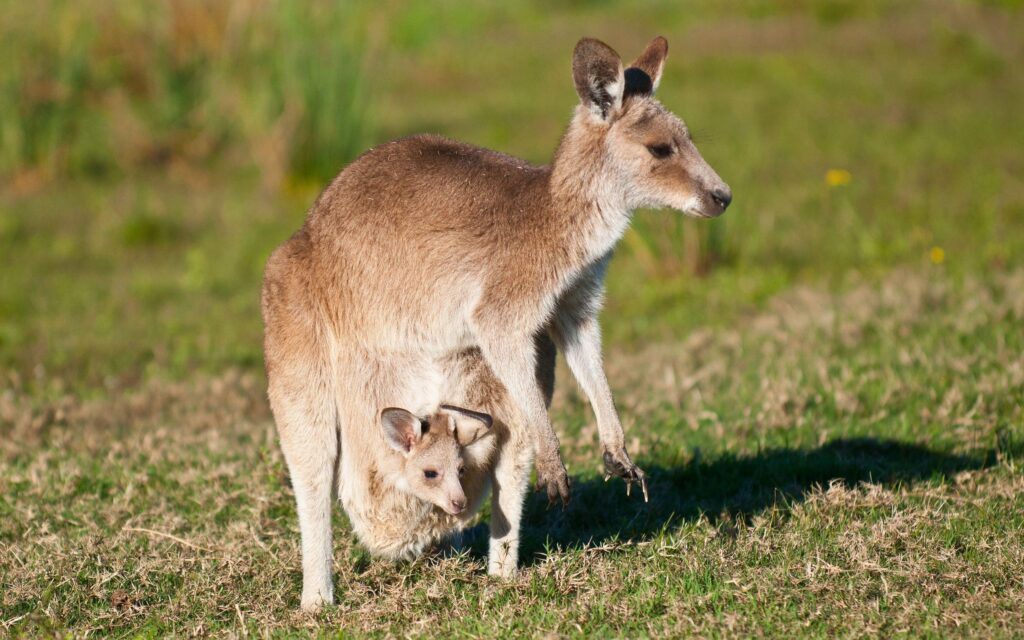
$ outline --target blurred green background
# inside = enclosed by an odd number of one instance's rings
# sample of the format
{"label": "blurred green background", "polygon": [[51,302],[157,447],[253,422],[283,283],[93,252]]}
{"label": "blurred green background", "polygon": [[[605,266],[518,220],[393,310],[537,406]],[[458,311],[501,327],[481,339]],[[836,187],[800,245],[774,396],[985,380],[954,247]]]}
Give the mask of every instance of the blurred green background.
{"label": "blurred green background", "polygon": [[657,33],[668,37],[671,49],[659,98],[688,122],[705,157],[733,187],[736,202],[725,217],[712,222],[685,220],[674,212],[640,212],[614,260],[604,325],[611,346],[682,339],[696,327],[727,324],[753,312],[776,293],[804,283],[832,290],[881,277],[896,267],[980,277],[1018,266],[1024,247],[1024,77],[1024,17],[1020,2],[858,1],[587,1],[308,3],[200,0],[42,0],[4,4],[0,25],[0,359],[4,383],[42,395],[99,393],[133,386],[151,376],[176,378],[233,367],[262,369],[258,293],[263,263],[270,250],[297,228],[317,192],[341,167],[368,146],[415,132],[436,132],[544,163],[548,160],[576,101],[570,78],[571,47],[583,34],[603,38],[629,60]]}

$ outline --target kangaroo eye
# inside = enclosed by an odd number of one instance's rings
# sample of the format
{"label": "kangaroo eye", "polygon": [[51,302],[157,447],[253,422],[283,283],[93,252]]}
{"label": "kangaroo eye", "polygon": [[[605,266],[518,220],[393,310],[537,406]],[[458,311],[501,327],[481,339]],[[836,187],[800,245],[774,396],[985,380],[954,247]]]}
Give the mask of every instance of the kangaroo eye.
{"label": "kangaroo eye", "polygon": [[664,159],[668,157],[672,154],[672,149],[671,145],[665,144],[655,144],[645,146],[652,156],[658,159]]}
{"label": "kangaroo eye", "polygon": [[465,467],[461,467],[458,469],[458,473],[459,477],[463,477],[465,472]]}
{"label": "kangaroo eye", "polygon": [[433,479],[437,478],[438,474],[439,473],[435,470],[424,470],[424,477],[427,479]]}

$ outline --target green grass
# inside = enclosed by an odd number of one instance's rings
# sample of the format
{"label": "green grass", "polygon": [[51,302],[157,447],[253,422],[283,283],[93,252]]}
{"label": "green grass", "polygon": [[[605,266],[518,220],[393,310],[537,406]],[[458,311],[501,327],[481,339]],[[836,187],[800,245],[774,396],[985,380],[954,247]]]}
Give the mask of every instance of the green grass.
{"label": "green grass", "polygon": [[[128,3],[45,3],[47,11],[13,10],[0,19],[0,68],[0,536],[0,633],[122,636],[298,634],[654,636],[1008,636],[1021,633],[1024,553],[1024,185],[1022,181],[1024,14],[1014,2],[650,2],[636,7],[612,1],[537,3],[522,1],[497,5],[418,2],[295,11],[290,4],[175,2],[145,12]],[[363,147],[412,132],[435,131],[545,163],[574,104],[568,54],[579,35],[602,36],[628,58],[659,32],[672,46],[659,97],[689,123],[705,156],[735,190],[734,208],[713,223],[683,220],[671,212],[639,212],[611,267],[604,323],[609,373],[634,457],[652,476],[650,504],[625,498],[621,482],[601,482],[595,425],[585,401],[563,370],[552,411],[576,490],[569,509],[547,511],[538,495],[529,501],[521,577],[506,583],[485,577],[482,540],[468,554],[395,566],[370,558],[355,542],[339,509],[336,525],[335,582],[340,604],[314,617],[297,613],[301,570],[293,499],[264,398],[258,294],[263,263],[270,250],[295,230],[324,180]],[[849,184],[829,186],[830,169],[849,171]]]}
{"label": "green grass", "polygon": [[0,77],[0,173],[22,173],[21,180],[71,174],[99,177],[118,175],[141,166],[163,166],[176,162],[210,162],[218,158],[260,166],[266,180],[277,183],[286,171],[298,177],[327,180],[337,172],[339,159],[354,156],[362,147],[364,95],[361,52],[364,44],[355,27],[358,13],[335,3],[313,2],[300,11],[290,3],[259,4],[193,1],[158,3],[145,7],[129,2],[47,0],[32,6],[11,6],[0,24],[0,55],[5,60]]}

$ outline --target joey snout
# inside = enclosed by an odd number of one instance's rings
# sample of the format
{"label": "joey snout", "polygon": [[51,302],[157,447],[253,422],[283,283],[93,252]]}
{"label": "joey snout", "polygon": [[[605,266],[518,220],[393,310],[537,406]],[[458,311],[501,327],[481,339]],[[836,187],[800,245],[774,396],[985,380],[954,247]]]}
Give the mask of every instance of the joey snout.
{"label": "joey snout", "polygon": [[457,515],[461,513],[465,510],[466,505],[466,501],[464,497],[460,498],[454,498],[450,500],[449,506],[446,510],[449,514],[453,515]]}
{"label": "joey snout", "polygon": [[457,515],[461,513],[466,509],[467,499],[460,483],[455,483],[454,486],[450,487],[447,493],[447,497],[443,503],[438,505],[446,512],[451,515]]}

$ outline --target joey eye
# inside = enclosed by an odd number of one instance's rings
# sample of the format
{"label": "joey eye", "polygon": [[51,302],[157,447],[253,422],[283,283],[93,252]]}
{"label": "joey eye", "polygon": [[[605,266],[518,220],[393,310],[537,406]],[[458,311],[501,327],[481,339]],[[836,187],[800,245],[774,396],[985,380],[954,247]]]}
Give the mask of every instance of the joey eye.
{"label": "joey eye", "polygon": [[429,470],[424,470],[424,477],[427,479],[433,479],[437,478],[438,474],[437,470],[433,470],[427,469]]}
{"label": "joey eye", "polygon": [[458,475],[460,478],[464,476],[465,471],[465,467],[463,466],[458,468]]}
{"label": "joey eye", "polygon": [[668,157],[672,154],[672,147],[668,144],[653,144],[645,146],[647,149],[654,158],[659,159],[664,159]]}

